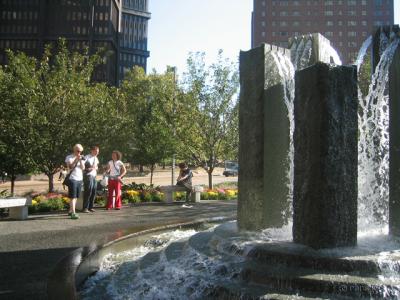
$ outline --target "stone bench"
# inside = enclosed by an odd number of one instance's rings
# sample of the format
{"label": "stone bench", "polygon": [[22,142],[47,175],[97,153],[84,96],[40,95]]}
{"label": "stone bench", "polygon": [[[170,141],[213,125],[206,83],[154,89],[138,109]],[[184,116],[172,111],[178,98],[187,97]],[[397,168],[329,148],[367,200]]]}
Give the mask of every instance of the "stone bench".
{"label": "stone bench", "polygon": [[28,206],[31,205],[32,201],[30,198],[0,198],[0,208],[9,208],[9,217],[13,219],[17,219],[22,220],[27,219],[28,215]]}
{"label": "stone bench", "polygon": [[[161,185],[160,190],[165,196],[165,201],[168,203],[172,203],[174,200],[173,196],[174,192],[186,192],[186,188],[179,186],[174,185],[170,185],[168,186],[162,186]],[[201,193],[204,190],[202,186],[193,186],[192,191],[192,197],[191,201],[194,202],[200,202],[200,197]]]}

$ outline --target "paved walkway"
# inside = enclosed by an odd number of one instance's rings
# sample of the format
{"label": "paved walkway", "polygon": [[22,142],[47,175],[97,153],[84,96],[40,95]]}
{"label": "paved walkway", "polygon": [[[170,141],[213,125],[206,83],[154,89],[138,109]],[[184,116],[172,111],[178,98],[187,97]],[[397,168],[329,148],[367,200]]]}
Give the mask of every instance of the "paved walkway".
{"label": "paved walkway", "polygon": [[119,211],[106,211],[100,208],[94,214],[80,214],[81,218],[77,220],[71,220],[65,214],[43,214],[30,216],[28,220],[22,221],[16,221],[4,219],[0,219],[0,299],[46,299],[46,285],[47,279],[56,263],[67,254],[77,248],[90,246],[94,244],[101,244],[121,236],[147,228],[182,222],[187,222],[214,217],[236,217],[236,211],[237,205],[236,201],[203,201],[192,208],[186,208],[176,205],[168,205],[126,207]]}

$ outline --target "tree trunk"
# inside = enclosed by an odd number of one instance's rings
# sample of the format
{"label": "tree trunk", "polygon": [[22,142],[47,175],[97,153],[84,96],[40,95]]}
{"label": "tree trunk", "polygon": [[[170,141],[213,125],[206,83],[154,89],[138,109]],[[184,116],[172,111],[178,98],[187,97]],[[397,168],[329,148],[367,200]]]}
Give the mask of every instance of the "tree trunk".
{"label": "tree trunk", "polygon": [[142,173],[144,172],[143,164],[142,166],[140,163],[139,168],[139,172]]}
{"label": "tree trunk", "polygon": [[150,178],[150,185],[154,184],[153,183],[153,175],[155,167],[155,166],[153,163],[150,168],[150,173],[151,171]]}
{"label": "tree trunk", "polygon": [[54,173],[49,173],[51,174],[46,174],[48,177],[49,183],[48,181],[49,185],[49,193],[53,193],[54,191]]}
{"label": "tree trunk", "polygon": [[11,196],[14,196],[15,185],[16,175],[12,175],[10,176],[11,182]]}
{"label": "tree trunk", "polygon": [[162,169],[165,170],[166,166],[165,160],[164,162],[163,160]]}
{"label": "tree trunk", "polygon": [[212,179],[213,168],[209,168],[207,171],[208,175],[209,187],[209,189],[213,189],[213,177]]}

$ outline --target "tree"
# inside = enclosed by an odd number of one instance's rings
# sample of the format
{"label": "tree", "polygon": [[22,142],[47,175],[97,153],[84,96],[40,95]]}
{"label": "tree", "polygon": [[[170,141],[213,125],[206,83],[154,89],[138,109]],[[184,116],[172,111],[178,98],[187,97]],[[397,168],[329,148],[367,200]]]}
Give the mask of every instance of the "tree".
{"label": "tree", "polygon": [[127,119],[131,121],[130,129],[127,133],[126,140],[129,141],[129,155],[131,159],[142,165],[147,165],[150,167],[151,177],[150,181],[152,184],[153,174],[156,164],[171,156],[175,147],[173,132],[164,117],[163,108],[163,103],[168,103],[172,100],[175,84],[169,73],[163,75],[154,73],[149,75],[145,75],[143,68],[135,67],[126,76],[121,88],[121,94],[125,99],[125,103],[127,107]]}
{"label": "tree", "polygon": [[15,54],[11,51],[7,52],[9,64],[4,69],[0,69],[0,99],[1,103],[0,118],[0,171],[7,174],[11,181],[11,194],[14,195],[14,188],[17,175],[29,173],[35,171],[35,164],[33,159],[32,150],[36,141],[34,132],[32,126],[35,116],[32,104],[37,97],[37,79],[35,71],[36,63],[35,59],[29,58],[24,53]]}
{"label": "tree", "polygon": [[67,48],[65,40],[60,39],[56,54],[52,54],[51,46],[47,46],[37,69],[37,75],[39,79],[39,96],[36,105],[36,118],[34,125],[37,136],[36,146],[34,150],[34,158],[40,171],[46,174],[49,179],[49,192],[54,191],[54,175],[64,163],[64,158],[71,150],[74,143],[81,143],[93,139],[94,125],[97,120],[96,115],[100,106],[106,102],[107,94],[101,94],[106,91],[103,85],[91,86],[91,79],[94,67],[100,62],[97,55],[89,56],[87,49],[84,54],[76,53],[70,53]]}
{"label": "tree", "polygon": [[188,70],[184,77],[183,88],[184,93],[180,95],[180,99],[176,102],[177,116],[177,136],[182,142],[184,149],[181,149],[181,154],[188,159],[193,159],[207,171],[209,180],[209,188],[213,188],[212,174],[219,159],[226,157],[226,153],[235,152],[232,145],[237,144],[236,135],[238,126],[237,109],[237,95],[239,84],[237,65],[224,58],[221,49],[218,54],[217,61],[207,68],[205,62],[205,53],[200,53],[190,54],[187,62]]}

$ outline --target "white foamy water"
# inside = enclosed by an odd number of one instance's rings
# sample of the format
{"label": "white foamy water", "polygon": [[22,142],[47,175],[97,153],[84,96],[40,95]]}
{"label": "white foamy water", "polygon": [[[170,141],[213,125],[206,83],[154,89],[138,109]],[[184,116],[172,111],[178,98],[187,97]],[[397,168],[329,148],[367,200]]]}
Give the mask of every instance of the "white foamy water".
{"label": "white foamy water", "polygon": [[371,45],[372,43],[372,36],[369,36],[363,43],[360,49],[356,60],[354,63],[357,67],[357,71],[359,71],[362,64],[363,64],[367,51]]}
{"label": "white foamy water", "polygon": [[[380,227],[388,222],[389,172],[389,134],[388,129],[389,124],[388,95],[387,87],[388,83],[389,70],[392,60],[395,51],[399,45],[399,38],[389,44],[387,48],[383,51],[380,61],[375,70],[369,90],[368,95],[363,97],[360,92],[359,99],[360,112],[359,115],[359,130],[360,134],[358,148],[359,165],[358,170],[358,187],[359,195],[358,203],[359,207],[358,212],[358,225],[360,229],[371,228],[371,226]],[[386,35],[382,45],[386,43]]]}

